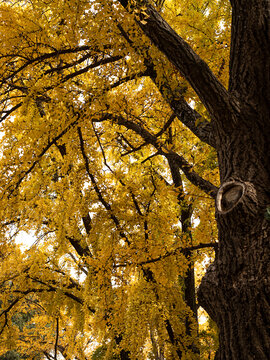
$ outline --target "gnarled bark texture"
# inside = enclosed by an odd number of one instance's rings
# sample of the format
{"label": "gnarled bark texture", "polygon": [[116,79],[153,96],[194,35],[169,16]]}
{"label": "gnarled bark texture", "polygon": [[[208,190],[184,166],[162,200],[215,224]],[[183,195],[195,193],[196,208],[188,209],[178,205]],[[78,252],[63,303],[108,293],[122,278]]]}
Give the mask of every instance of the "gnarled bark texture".
{"label": "gnarled bark texture", "polygon": [[200,287],[199,296],[200,303],[217,323],[220,331],[220,346],[215,359],[229,360],[270,359],[270,222],[265,217],[265,212],[270,203],[270,118],[269,114],[270,88],[270,1],[251,0],[247,6],[246,1],[232,1],[233,10],[232,21],[232,40],[229,94],[235,98],[238,105],[237,112],[226,115],[223,127],[220,120],[217,125],[216,135],[222,186],[219,191],[216,203],[216,215],[219,232],[219,250],[214,263],[208,271]]}
{"label": "gnarled bark texture", "polygon": [[[216,199],[216,216],[219,232],[219,247],[215,261],[208,270],[199,289],[199,302],[216,322],[220,332],[220,346],[215,358],[221,360],[247,360],[251,359],[270,360],[270,221],[265,218],[266,209],[270,206],[270,62],[270,0],[231,0],[232,10],[232,27],[229,90],[225,89],[210,71],[207,65],[171,27],[167,24],[153,7],[149,5],[147,10],[148,18],[139,25],[156,46],[162,51],[193,87],[210,114],[213,143],[217,151],[219,162],[221,186]],[[125,8],[129,1],[119,0]]]}

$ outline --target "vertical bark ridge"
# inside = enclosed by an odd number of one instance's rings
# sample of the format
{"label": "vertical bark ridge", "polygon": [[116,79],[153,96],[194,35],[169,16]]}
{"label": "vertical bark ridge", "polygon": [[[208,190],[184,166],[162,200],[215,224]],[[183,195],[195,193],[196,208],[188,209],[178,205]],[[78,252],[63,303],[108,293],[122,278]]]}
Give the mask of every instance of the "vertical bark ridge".
{"label": "vertical bark ridge", "polygon": [[248,4],[244,1],[234,1],[232,5],[233,6],[232,17],[232,24],[230,68],[230,76],[229,91],[233,93],[244,103],[252,106],[258,110],[269,114],[269,109],[267,109],[267,104],[269,100],[270,90],[270,66],[269,62],[270,52],[270,5],[269,1],[255,0],[249,0]]}

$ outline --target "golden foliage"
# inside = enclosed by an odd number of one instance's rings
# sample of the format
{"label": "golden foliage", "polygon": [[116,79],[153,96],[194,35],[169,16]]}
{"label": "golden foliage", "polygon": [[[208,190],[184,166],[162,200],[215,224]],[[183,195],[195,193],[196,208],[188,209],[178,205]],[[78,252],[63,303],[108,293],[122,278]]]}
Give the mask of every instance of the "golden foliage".
{"label": "golden foliage", "polygon": [[[45,357],[56,350],[65,358],[85,359],[97,356],[100,344],[107,350],[100,352],[108,359],[119,355],[121,349],[128,351],[131,359],[157,359],[158,355],[173,360],[177,351],[181,350],[185,359],[195,359],[192,346],[198,346],[197,327],[191,311],[185,302],[184,279],[192,263],[204,261],[207,250],[194,251],[191,257],[186,257],[184,249],[216,241],[217,237],[214,221],[214,205],[211,198],[187,180],[183,171],[178,169],[181,185],[175,183],[166,153],[183,155],[199,176],[218,186],[217,161],[215,151],[192,134],[173,113],[159,90],[166,87],[165,97],[176,96],[185,88],[185,98],[207,119],[207,112],[186,82],[142,33],[132,17],[116,1],[42,0],[3,1],[0,6],[0,86],[1,141],[0,178],[1,264],[0,355],[12,349],[32,360],[38,355]],[[162,8],[163,16],[193,47],[209,64],[215,74],[226,85],[228,80],[229,22],[230,8],[227,1],[166,0]],[[24,231],[31,235],[32,244],[25,243],[22,251],[16,241],[17,235]],[[149,67],[156,72],[156,86],[149,76]],[[173,329],[175,342],[170,335],[169,326]]]}

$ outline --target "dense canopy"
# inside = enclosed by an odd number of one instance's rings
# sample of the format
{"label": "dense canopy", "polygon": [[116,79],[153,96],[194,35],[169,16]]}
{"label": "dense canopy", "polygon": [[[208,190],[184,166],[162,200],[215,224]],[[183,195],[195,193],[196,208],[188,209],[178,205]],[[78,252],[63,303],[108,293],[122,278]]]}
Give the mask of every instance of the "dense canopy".
{"label": "dense canopy", "polygon": [[197,81],[206,95],[201,96],[195,81],[187,75],[193,72],[192,61],[187,59],[184,73],[150,41],[144,28],[149,18],[149,6],[157,11],[208,65],[224,94],[229,82],[229,63],[231,6],[229,0],[171,0],[151,2],[131,1],[128,10],[126,1],[106,0],[5,0],[0,4],[0,84],[1,150],[0,166],[1,228],[0,250],[1,258],[0,283],[0,355],[9,354],[29,359],[198,359],[212,359],[217,346],[215,326],[211,321],[198,328],[198,307],[196,291],[207,264],[212,261],[218,238],[214,216],[216,195],[220,184],[215,139],[212,133],[211,110],[206,104],[212,90],[198,73]]}

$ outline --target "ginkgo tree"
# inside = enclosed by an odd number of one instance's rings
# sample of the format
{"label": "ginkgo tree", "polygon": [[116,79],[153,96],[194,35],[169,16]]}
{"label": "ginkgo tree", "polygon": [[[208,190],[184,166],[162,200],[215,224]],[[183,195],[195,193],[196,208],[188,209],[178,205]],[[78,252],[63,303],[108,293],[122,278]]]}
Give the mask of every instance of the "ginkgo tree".
{"label": "ginkgo tree", "polygon": [[[248,8],[242,0],[187,0],[143,1],[109,0],[2,1],[0,8],[0,65],[1,157],[0,161],[1,241],[0,355],[13,351],[28,359],[188,359],[211,358],[216,346],[215,326],[210,322],[211,330],[199,334],[197,308],[201,304],[216,323],[219,330],[219,347],[215,359],[269,359],[269,276],[267,268],[269,257],[269,88],[269,4],[261,0],[251,0]],[[32,235],[36,241],[23,252],[16,244],[16,235],[23,231]],[[204,263],[213,260],[204,278],[196,295]]]}

